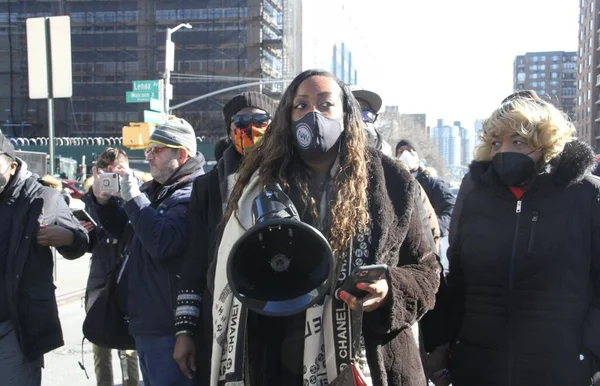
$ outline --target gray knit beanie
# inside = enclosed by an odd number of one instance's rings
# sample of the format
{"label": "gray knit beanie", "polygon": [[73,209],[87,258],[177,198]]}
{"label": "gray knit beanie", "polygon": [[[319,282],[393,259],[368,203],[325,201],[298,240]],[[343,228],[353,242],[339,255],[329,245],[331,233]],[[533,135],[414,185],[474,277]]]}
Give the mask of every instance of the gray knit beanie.
{"label": "gray knit beanie", "polygon": [[150,142],[161,144],[168,147],[177,148],[182,148],[186,149],[191,157],[195,157],[197,150],[197,143],[195,131],[191,125],[185,120],[181,118],[175,118],[169,120],[158,127],[153,131],[150,137]]}

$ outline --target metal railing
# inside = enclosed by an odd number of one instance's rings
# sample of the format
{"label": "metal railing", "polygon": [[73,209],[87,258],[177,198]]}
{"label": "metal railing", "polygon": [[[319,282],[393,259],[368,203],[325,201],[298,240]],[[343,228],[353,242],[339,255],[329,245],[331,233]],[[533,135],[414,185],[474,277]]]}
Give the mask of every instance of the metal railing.
{"label": "metal railing", "polygon": [[[58,137],[54,139],[54,146],[117,146],[122,145],[122,137],[110,137],[106,138],[102,137]],[[49,138],[45,137],[29,138],[13,137],[9,140],[15,147],[32,146],[48,146],[49,142]],[[196,138],[198,142],[203,142],[207,139],[204,136]]]}

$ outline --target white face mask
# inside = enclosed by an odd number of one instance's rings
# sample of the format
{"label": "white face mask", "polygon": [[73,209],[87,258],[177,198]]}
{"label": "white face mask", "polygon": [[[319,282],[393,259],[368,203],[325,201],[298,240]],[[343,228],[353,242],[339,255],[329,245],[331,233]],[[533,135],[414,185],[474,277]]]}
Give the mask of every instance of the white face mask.
{"label": "white face mask", "polygon": [[398,159],[405,163],[408,168],[410,171],[414,171],[419,168],[419,160],[418,156],[411,151],[405,150]]}

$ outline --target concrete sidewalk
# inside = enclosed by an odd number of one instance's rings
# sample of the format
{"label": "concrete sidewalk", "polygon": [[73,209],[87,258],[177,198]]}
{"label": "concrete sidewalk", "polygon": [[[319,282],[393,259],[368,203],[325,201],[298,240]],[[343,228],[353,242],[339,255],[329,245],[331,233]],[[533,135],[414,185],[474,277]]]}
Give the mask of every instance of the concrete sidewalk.
{"label": "concrete sidewalk", "polygon": [[59,306],[66,303],[77,300],[83,301],[90,267],[90,262],[91,254],[88,253],[75,260],[69,260],[65,259],[59,254],[56,255],[56,276],[55,281],[57,302]]}

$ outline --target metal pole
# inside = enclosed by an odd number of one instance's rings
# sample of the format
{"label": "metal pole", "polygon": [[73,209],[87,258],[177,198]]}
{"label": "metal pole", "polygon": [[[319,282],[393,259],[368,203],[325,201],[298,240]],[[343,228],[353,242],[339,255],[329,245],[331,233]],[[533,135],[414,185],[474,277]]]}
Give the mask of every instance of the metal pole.
{"label": "metal pole", "polygon": [[167,94],[170,84],[171,72],[169,68],[168,53],[171,40],[172,30],[173,29],[167,28],[166,32],[165,53],[165,62],[164,85],[163,94],[164,112],[168,115],[169,113],[169,99]]}
{"label": "metal pole", "polygon": [[54,102],[53,98],[48,98],[48,122],[49,142],[50,172],[49,174],[53,176],[56,172],[55,167],[55,159],[54,152],[55,154],[54,141]]}

